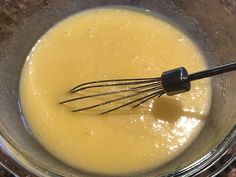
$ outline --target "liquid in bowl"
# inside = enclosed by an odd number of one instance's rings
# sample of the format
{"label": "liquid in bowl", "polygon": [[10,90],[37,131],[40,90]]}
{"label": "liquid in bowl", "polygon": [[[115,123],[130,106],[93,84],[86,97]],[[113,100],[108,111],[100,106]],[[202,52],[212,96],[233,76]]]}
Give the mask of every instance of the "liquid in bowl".
{"label": "liquid in bowl", "polygon": [[49,152],[62,161],[76,168],[91,172],[105,174],[120,174],[135,173],[152,169],[169,161],[181,153],[189,145],[202,129],[209,111],[211,102],[211,88],[209,79],[192,82],[191,92],[170,97],[166,96],[154,99],[138,108],[127,112],[118,111],[104,116],[96,114],[73,113],[69,110],[77,105],[62,106],[57,103],[66,96],[66,91],[77,84],[94,80],[123,78],[158,77],[164,71],[182,66],[186,67],[190,73],[206,69],[206,64],[203,56],[194,42],[184,33],[171,23],[160,16],[122,8],[101,8],[87,11],[71,16],[55,25],[39,40],[29,55],[23,68],[20,85],[20,96],[22,109],[26,120],[34,136]]}

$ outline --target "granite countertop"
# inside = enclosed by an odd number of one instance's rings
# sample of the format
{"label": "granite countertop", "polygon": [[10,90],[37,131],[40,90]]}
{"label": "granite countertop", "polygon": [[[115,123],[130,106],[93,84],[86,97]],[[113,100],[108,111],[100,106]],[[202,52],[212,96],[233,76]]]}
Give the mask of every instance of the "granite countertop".
{"label": "granite countertop", "polygon": [[3,168],[5,167],[0,166],[0,177],[14,177],[14,175],[6,170],[6,169]]}
{"label": "granite countertop", "polygon": [[[0,0],[0,42],[5,38],[11,33],[11,29],[10,26],[15,23],[18,23],[18,19],[26,17],[31,15],[35,12],[41,8],[46,5],[48,0]],[[221,177],[236,177],[236,162],[234,162],[226,168],[220,175],[217,176]],[[218,0],[225,6],[225,10],[229,12],[230,13],[236,13],[236,0]],[[35,176],[31,174],[16,165],[12,166],[8,164],[8,168],[13,169],[17,172],[19,176]],[[13,177],[15,176],[1,165],[0,166],[0,177]],[[8,162],[4,159],[8,158],[3,154],[0,151],[0,164],[4,164],[5,166]],[[236,154],[236,142],[233,150],[228,153],[235,154]],[[217,165],[216,167],[213,168],[217,168]]]}

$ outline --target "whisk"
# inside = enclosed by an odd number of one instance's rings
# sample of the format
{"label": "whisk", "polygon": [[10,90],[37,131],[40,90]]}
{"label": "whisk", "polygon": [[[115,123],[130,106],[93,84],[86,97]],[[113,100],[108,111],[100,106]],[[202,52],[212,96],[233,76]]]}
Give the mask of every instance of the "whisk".
{"label": "whisk", "polygon": [[[80,84],[71,89],[69,92],[71,94],[84,90],[88,90],[96,88],[100,88],[105,89],[107,88],[124,86],[126,89],[115,89],[98,93],[77,97],[71,99],[65,100],[60,102],[60,104],[64,104],[76,101],[87,99],[92,99],[96,97],[102,97],[108,95],[116,95],[124,93],[128,93],[128,95],[122,96],[105,101],[97,103],[84,107],[78,108],[71,111],[74,112],[78,112],[92,109],[110,104],[116,102],[121,102],[120,105],[113,107],[100,113],[102,114],[106,114],[111,112],[131,105],[133,108],[137,107],[145,102],[154,98],[155,97],[159,97],[165,94],[169,96],[189,91],[191,87],[191,81],[202,79],[234,70],[236,70],[236,62],[231,63],[212,68],[211,69],[198,72],[192,74],[188,74],[187,70],[183,67],[181,67],[171,70],[163,72],[160,77],[148,78],[125,79],[105,80],[94,81]],[[128,102],[121,103],[126,100]]]}

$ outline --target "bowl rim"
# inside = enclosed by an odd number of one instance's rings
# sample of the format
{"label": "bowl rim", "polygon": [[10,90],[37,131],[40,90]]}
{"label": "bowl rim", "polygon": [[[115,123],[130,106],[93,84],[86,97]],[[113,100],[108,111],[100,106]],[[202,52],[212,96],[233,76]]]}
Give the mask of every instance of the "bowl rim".
{"label": "bowl rim", "polygon": [[[236,152],[229,155],[227,153],[236,146],[236,125],[229,131],[229,132],[225,138],[215,147],[201,157],[193,163],[188,165],[181,169],[174,171],[169,174],[162,174],[161,176],[191,176],[196,175],[202,173],[207,170],[214,166],[218,160],[224,158],[230,163],[235,160],[236,156]],[[17,176],[19,171],[24,171],[24,174],[30,176],[62,176],[54,171],[54,172],[49,171],[44,167],[37,164],[32,161],[25,155],[15,148],[14,144],[10,140],[10,138],[6,136],[2,130],[0,133],[0,154],[3,154],[4,159],[0,158],[0,165],[1,165],[16,176]],[[212,172],[211,170],[211,174],[216,174],[220,172],[225,168],[225,164],[218,164],[217,168]],[[233,117],[236,116],[236,114],[233,114]],[[18,168],[11,168],[16,167]]]}
{"label": "bowl rim", "polygon": [[[214,148],[206,154],[193,163],[188,165],[181,169],[172,172],[168,174],[161,174],[161,176],[180,176],[184,175],[187,176],[191,176],[203,173],[209,169],[211,169],[211,174],[217,174],[219,173],[234,161],[236,157],[236,153],[228,154],[229,151],[236,147],[236,124],[224,139]],[[0,158],[0,164],[10,172],[17,176],[21,170],[26,175],[33,176],[37,175],[38,176],[62,176],[61,174],[54,172],[56,171],[51,171],[33,162],[22,153],[17,150],[14,145],[9,142],[4,136],[2,132],[0,134],[0,153],[4,156],[4,160]],[[217,164],[217,168],[214,168],[214,166],[221,158],[224,158],[224,161],[227,161],[227,166],[223,163]],[[131,175],[134,176],[136,175]]]}

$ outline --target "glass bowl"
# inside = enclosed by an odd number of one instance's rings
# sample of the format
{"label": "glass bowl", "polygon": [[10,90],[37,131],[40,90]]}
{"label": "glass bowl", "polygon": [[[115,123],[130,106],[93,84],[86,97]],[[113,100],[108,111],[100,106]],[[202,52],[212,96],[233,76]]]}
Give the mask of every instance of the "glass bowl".
{"label": "glass bowl", "polygon": [[[49,28],[62,19],[70,15],[86,9],[102,6],[132,6],[159,13],[169,18],[182,27],[197,42],[206,58],[209,67],[231,62],[236,60],[236,1],[232,0],[155,0],[151,1],[147,0],[23,0],[9,0],[7,1],[0,1],[0,133],[0,148],[2,152],[0,156],[3,165],[16,174],[21,176],[25,175],[38,176],[103,176],[98,174],[87,173],[69,166],[59,161],[50,154],[34,139],[21,117],[21,113],[18,106],[19,90],[19,81],[21,69],[28,54],[35,43]],[[236,78],[236,72],[232,72],[212,78],[213,92],[211,111],[204,127],[200,134],[190,146],[179,156],[166,164],[151,171],[135,174],[125,175],[128,176],[191,176],[200,174],[204,176],[216,174],[220,172],[224,167],[235,159],[235,154],[224,155],[233,150],[236,134],[236,130],[235,126],[236,120],[236,86],[235,82]],[[217,168],[212,167],[213,164],[218,164]]]}

